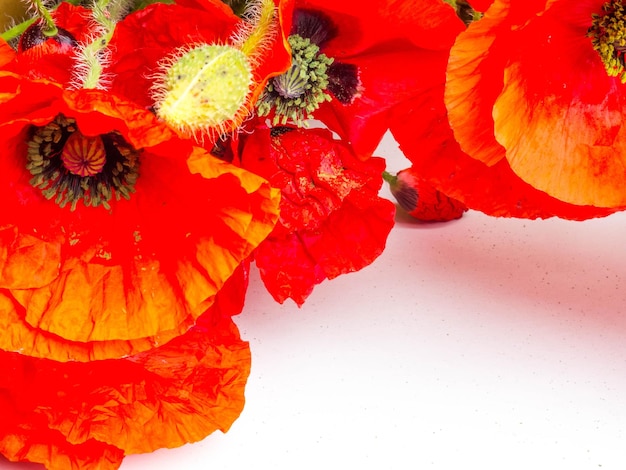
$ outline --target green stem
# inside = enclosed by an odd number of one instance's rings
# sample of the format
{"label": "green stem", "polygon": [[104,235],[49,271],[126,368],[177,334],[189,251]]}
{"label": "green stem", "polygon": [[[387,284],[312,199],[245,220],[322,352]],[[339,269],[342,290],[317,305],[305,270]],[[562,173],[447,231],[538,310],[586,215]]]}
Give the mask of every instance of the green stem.
{"label": "green stem", "polygon": [[43,0],[31,0],[35,7],[40,18],[43,19],[44,25],[42,29],[42,32],[45,36],[50,37],[56,36],[58,34],[58,30],[50,13],[46,8],[42,1]]}
{"label": "green stem", "polygon": [[31,18],[20,23],[7,30],[0,34],[0,38],[8,42],[19,36],[32,24],[38,19],[36,18]]}
{"label": "green stem", "polygon": [[92,16],[100,28],[101,35],[89,44],[84,47],[81,53],[82,61],[86,67],[87,73],[82,82],[82,87],[88,89],[97,88],[101,85],[101,81],[104,70],[102,56],[109,44],[114,33],[117,21],[122,17],[128,2],[125,0],[96,0],[92,9]]}
{"label": "green stem", "polygon": [[382,176],[384,181],[385,181],[392,187],[394,187],[397,183],[397,176],[390,173],[386,171],[383,171]]}

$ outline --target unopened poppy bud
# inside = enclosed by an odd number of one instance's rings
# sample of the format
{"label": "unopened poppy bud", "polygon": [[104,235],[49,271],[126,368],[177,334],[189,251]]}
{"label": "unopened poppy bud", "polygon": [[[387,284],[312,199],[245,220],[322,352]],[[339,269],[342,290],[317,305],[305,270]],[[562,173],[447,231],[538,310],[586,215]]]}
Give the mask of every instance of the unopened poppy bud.
{"label": "unopened poppy bud", "polygon": [[172,61],[156,90],[157,114],[169,124],[183,133],[193,135],[206,129],[222,129],[226,122],[235,120],[244,106],[252,84],[252,72],[247,56],[238,48],[227,45],[210,45],[206,44],[181,52]]}
{"label": "unopened poppy bud", "polygon": [[155,109],[158,116],[183,135],[201,140],[206,136],[213,137],[230,133],[236,130],[250,113],[254,105],[253,100],[254,90],[261,87],[254,72],[259,56],[265,49],[276,32],[276,14],[274,0],[254,0],[248,3],[242,21],[232,34],[227,44],[196,44],[181,48],[170,57],[163,60],[152,89]]}
{"label": "unopened poppy bud", "polygon": [[384,171],[383,177],[388,183],[392,194],[398,202],[399,206],[415,218],[422,221],[447,221],[460,218],[467,209],[463,203],[447,196],[436,189],[423,179],[419,177],[413,169],[409,168],[401,171],[395,176]]}
{"label": "unopened poppy bud", "polygon": [[77,43],[73,35],[63,28],[56,27],[56,34],[52,35],[44,33],[44,23],[38,22],[28,27],[21,36],[18,45],[18,54],[26,54],[32,59],[38,59],[46,55],[53,54],[71,54]]}

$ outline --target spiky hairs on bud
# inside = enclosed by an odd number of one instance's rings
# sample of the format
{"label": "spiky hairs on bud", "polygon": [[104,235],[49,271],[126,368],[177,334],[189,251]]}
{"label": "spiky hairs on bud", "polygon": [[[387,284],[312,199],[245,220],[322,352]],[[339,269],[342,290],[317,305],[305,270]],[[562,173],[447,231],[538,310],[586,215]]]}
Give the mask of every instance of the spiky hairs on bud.
{"label": "spiky hairs on bud", "polygon": [[201,139],[207,134],[223,134],[229,130],[228,123],[241,121],[247,113],[245,107],[252,83],[252,73],[248,59],[239,49],[226,45],[213,45],[205,44],[194,47],[180,50],[163,65],[163,73],[153,87],[153,97],[155,101],[157,114],[181,134]]}
{"label": "spiky hairs on bud", "polygon": [[230,42],[250,58],[253,63],[257,60],[258,56],[267,51],[272,39],[277,32],[276,21],[276,8],[273,0],[256,0],[249,3],[242,17],[244,21],[239,29],[233,33]]}
{"label": "spiky hairs on bud", "polygon": [[110,64],[110,51],[108,47],[114,33],[116,24],[129,10],[132,0],[96,0],[91,7],[91,14],[93,21],[93,31],[87,42],[79,45],[77,53],[71,87],[75,88],[100,89],[107,89],[110,84],[110,78],[105,71]]}
{"label": "spiky hairs on bud", "polygon": [[199,44],[183,47],[161,62],[152,87],[152,95],[158,116],[183,135],[201,140],[208,135],[212,140],[217,136],[232,132],[245,120],[253,106],[251,99],[256,85],[253,70],[260,55],[270,42],[275,30],[276,13],[273,0],[257,0],[250,4],[239,27],[230,38],[230,44]]}

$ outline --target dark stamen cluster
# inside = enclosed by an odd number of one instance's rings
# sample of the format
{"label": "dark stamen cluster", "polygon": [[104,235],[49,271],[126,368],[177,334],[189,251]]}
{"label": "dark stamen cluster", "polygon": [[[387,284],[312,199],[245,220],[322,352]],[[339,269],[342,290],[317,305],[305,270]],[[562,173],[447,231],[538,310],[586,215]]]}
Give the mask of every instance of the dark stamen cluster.
{"label": "dark stamen cluster", "polygon": [[321,48],[336,36],[337,32],[331,20],[321,12],[298,8],[294,13],[294,21],[289,41],[292,51],[292,65],[285,73],[270,80],[256,105],[259,116],[274,114],[273,125],[291,122],[303,127],[323,102],[330,101],[334,98],[343,104],[350,104],[360,92],[361,83],[356,65],[336,61],[322,52]]}
{"label": "dark stamen cluster", "polygon": [[113,196],[117,201],[121,198],[129,199],[137,179],[140,153],[127,143],[119,133],[113,132],[99,136],[102,142],[106,161],[98,173],[86,176],[76,174],[69,170],[63,162],[62,155],[69,137],[78,133],[82,137],[74,119],[59,115],[55,120],[44,126],[32,128],[29,136],[26,167],[32,175],[30,182],[33,186],[39,188],[46,199],[54,200],[61,207],[70,206],[72,211],[76,208],[78,201],[82,200],[85,206],[110,208],[109,202]]}

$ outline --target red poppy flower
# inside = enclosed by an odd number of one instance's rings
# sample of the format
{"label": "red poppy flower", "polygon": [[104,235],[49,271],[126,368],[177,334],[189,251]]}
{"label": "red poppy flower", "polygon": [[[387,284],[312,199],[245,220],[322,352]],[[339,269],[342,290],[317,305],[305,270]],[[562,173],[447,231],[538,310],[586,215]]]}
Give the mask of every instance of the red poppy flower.
{"label": "red poppy flower", "polygon": [[[473,157],[501,147],[495,139],[493,129],[492,106],[502,86],[502,73],[504,66],[518,46],[512,43],[500,44],[501,47],[490,46],[501,32],[511,26],[495,28],[494,24],[500,24],[500,8],[494,5],[481,20],[474,23],[460,35],[452,50],[448,72],[448,83],[446,91],[446,101],[449,107],[455,134],[451,131],[444,100],[447,52],[442,53],[443,59],[430,72],[439,83],[398,106],[391,120],[390,129],[418,173],[437,189],[473,208],[491,215],[531,218],[557,216],[575,220],[607,215],[616,210],[564,202],[530,185],[513,172],[506,158],[487,164]],[[544,73],[534,76],[545,86]],[[517,122],[526,134],[529,125]],[[522,111],[522,106],[512,106],[511,112]],[[467,153],[462,151],[454,137],[459,139]],[[534,55],[544,50],[535,44]],[[519,44],[529,44],[525,39],[519,38]],[[532,2],[526,2],[524,8],[531,8]]]}
{"label": "red poppy flower", "polygon": [[272,234],[256,249],[254,257],[264,283],[274,298],[281,303],[287,298],[291,298],[300,306],[317,283],[360,269],[371,263],[382,251],[394,221],[394,207],[391,202],[378,196],[384,164],[383,159],[373,158],[364,162],[357,159],[348,147],[333,138],[329,131],[321,129],[300,129],[279,127],[271,129],[256,129],[243,146],[242,165],[247,169],[267,178],[273,186],[281,190],[280,219]]}
{"label": "red poppy flower", "polygon": [[91,90],[65,91],[53,83],[32,82],[10,74],[0,75],[0,87],[9,98],[0,103],[0,148],[12,150],[0,161],[0,192],[3,202],[0,224],[3,242],[1,286],[9,289],[24,307],[27,321],[45,331],[76,341],[136,340],[165,333],[181,333],[212,303],[214,295],[243,259],[267,236],[276,218],[277,193],[262,179],[208,156],[204,151],[178,138],[151,114],[108,93]]}
{"label": "red poppy flower", "polygon": [[[240,340],[238,332],[229,315],[239,313],[245,289],[241,269],[217,295],[217,302],[198,319],[198,323],[182,335],[161,346],[155,343],[151,349],[120,358],[86,362],[76,361],[60,361],[26,355],[23,351],[0,350],[0,453],[10,460],[42,463],[49,469],[106,470],[118,468],[125,455],[148,452],[165,447],[173,447],[199,440],[216,430],[227,431],[244,406],[244,389],[250,366],[250,353],[248,344]],[[0,293],[0,303],[3,334],[22,318],[23,308],[3,289]],[[23,344],[29,348],[31,339]],[[234,301],[239,298],[239,307]]]}
{"label": "red poppy flower", "polygon": [[[626,174],[623,118],[626,98],[620,76],[624,76],[623,48],[611,25],[624,18],[622,3],[587,0],[575,2],[497,0],[487,11],[483,19],[471,25],[466,32],[460,34],[451,52],[445,99],[451,125],[462,149],[475,159],[493,168],[505,165],[529,185],[567,203],[616,210],[626,208],[626,194],[622,183]],[[593,214],[593,209],[583,209],[581,214]]]}
{"label": "red poppy flower", "polygon": [[[112,90],[146,107],[155,107],[155,101],[163,92],[162,85],[155,85],[155,81],[163,81],[163,75],[183,53],[195,50],[201,45],[228,45],[238,42],[237,37],[250,34],[250,22],[238,17],[223,2],[215,0],[185,0],[173,5],[155,4],[129,15],[117,25],[114,37],[111,42],[112,64],[109,70],[112,77]],[[284,71],[289,65],[291,55],[281,28],[290,28],[292,0],[275,0],[275,8],[279,26],[273,24],[265,31],[261,31],[257,39],[260,52],[249,51],[252,78],[249,92],[245,100],[245,110],[237,110],[236,116],[229,120],[230,124],[216,126],[217,130],[227,133],[241,124],[249,114],[257,98],[269,78]],[[191,124],[181,126],[185,135],[203,133],[202,121],[193,122],[194,108],[201,106],[202,96],[197,96],[190,107],[182,112]],[[232,80],[225,84],[215,83],[220,92],[212,94],[229,97],[224,91],[236,88]],[[223,65],[230,71],[233,66],[241,64],[225,61]],[[212,82],[212,77],[205,77],[204,86],[210,88]],[[194,125],[201,127],[199,131],[187,128]],[[232,69],[234,77],[239,69]],[[170,77],[169,81],[176,81]]]}
{"label": "red poppy flower", "polygon": [[[0,335],[1,365],[15,371],[0,381],[3,408],[15,410],[2,414],[0,450],[11,459],[55,459],[57,468],[88,467],[95,454],[116,462],[123,453],[150,451],[157,447],[179,445],[191,439],[200,439],[213,429],[227,427],[241,406],[241,387],[247,373],[247,352],[228,321],[209,323],[200,316],[214,305],[221,289],[273,227],[278,213],[278,193],[259,177],[209,156],[206,151],[180,139],[151,113],[110,93],[93,90],[68,91],[53,82],[29,80],[7,72],[0,74],[0,196],[4,202],[0,217]],[[76,462],[73,467],[58,463],[68,451]],[[231,388],[232,373],[237,376],[232,397],[219,390]],[[229,297],[243,296],[245,288],[240,282]],[[228,302],[214,308],[234,314]],[[160,357],[171,357],[165,369]]]}
{"label": "red poppy flower", "polygon": [[[318,48],[314,63],[322,61],[327,64],[324,71],[327,78],[323,83],[308,83],[314,90],[321,89],[316,100],[319,106],[313,117],[323,122],[353,146],[360,158],[368,158],[374,151],[388,127],[388,115],[395,106],[414,95],[418,89],[428,89],[436,84],[430,71],[438,62],[463,26],[451,7],[440,0],[399,0],[370,3],[365,9],[362,2],[355,1],[296,0],[292,37],[303,38],[296,45],[308,51],[310,42]],[[291,117],[295,106],[288,107],[290,97],[298,91],[296,79],[285,84],[273,78],[273,102],[275,111]],[[309,62],[300,59],[297,68],[312,67]],[[290,76],[295,78],[297,73],[291,73],[281,81],[286,82]],[[293,100],[299,103],[304,99],[298,95]],[[415,64],[420,64],[418,74]]]}

